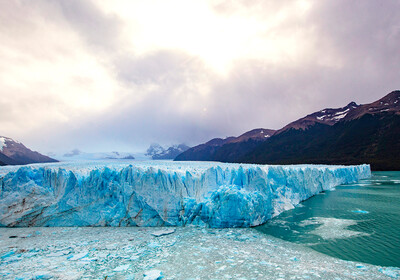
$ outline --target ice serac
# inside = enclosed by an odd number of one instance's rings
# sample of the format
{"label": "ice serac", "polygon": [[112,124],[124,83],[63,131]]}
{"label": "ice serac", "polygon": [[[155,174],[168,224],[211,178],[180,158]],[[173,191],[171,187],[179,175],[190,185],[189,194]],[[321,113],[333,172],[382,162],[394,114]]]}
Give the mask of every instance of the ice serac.
{"label": "ice serac", "polygon": [[247,227],[259,225],[282,212],[292,208],[302,201],[322,191],[331,189],[340,184],[352,183],[371,176],[370,165],[346,166],[328,166],[308,165],[276,166],[198,162],[147,162],[127,164],[101,163],[50,164],[0,168],[0,226],[177,226],[194,225],[214,227]]}

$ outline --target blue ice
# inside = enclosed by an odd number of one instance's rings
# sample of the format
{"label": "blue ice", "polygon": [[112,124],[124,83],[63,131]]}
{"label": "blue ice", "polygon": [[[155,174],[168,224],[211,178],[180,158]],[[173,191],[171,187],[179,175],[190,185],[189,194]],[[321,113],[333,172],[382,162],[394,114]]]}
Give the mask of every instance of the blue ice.
{"label": "blue ice", "polygon": [[221,163],[213,162],[140,162],[133,163],[85,162],[77,163],[37,164],[28,166],[0,167],[0,226],[163,226],[184,226],[189,224],[210,227],[247,227],[259,225],[286,210],[291,209],[307,198],[341,184],[353,183],[371,176],[370,165],[346,166],[303,165],[277,166]]}

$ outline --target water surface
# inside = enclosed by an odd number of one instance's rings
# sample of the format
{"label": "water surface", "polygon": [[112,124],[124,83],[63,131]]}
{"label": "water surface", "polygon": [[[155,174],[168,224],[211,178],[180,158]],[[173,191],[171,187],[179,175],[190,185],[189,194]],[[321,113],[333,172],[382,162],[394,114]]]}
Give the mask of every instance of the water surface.
{"label": "water surface", "polygon": [[372,178],[363,180],[356,184],[338,186],[335,190],[322,193],[302,202],[300,206],[281,214],[264,225],[257,227],[259,231],[291,242],[303,244],[319,252],[341,259],[368,263],[378,265],[400,267],[400,172],[373,172]]}

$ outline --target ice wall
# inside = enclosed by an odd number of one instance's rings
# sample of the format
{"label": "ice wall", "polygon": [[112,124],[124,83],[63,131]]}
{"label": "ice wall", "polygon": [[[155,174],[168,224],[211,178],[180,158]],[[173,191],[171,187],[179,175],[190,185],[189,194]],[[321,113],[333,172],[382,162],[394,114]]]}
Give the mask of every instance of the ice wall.
{"label": "ice wall", "polygon": [[98,163],[52,164],[43,164],[20,167],[0,167],[0,226],[172,226],[197,225],[213,227],[246,227],[259,225],[281,212],[292,208],[302,201],[324,190],[331,189],[337,185],[354,182],[371,176],[370,165],[348,166],[325,166],[309,165],[275,166],[202,162],[120,163]]}

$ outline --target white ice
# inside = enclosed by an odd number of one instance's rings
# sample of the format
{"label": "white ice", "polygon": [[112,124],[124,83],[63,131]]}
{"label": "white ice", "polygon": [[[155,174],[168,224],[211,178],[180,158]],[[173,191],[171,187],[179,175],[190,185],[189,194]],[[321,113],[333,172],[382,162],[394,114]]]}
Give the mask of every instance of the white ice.
{"label": "white ice", "polygon": [[[319,253],[297,244],[287,242],[262,233],[253,228],[241,229],[209,229],[193,227],[178,227],[173,234],[155,237],[151,233],[162,228],[111,227],[105,228],[72,228],[40,228],[41,235],[35,235],[36,228],[0,228],[0,279],[8,280],[21,279],[60,279],[64,280],[85,279],[129,280],[158,279],[161,275],[165,280],[198,279],[358,279],[395,279],[399,277],[399,269],[339,260]],[[80,256],[87,253],[83,259],[74,260],[71,256]],[[148,246],[156,242],[159,246]],[[16,238],[9,238],[9,236],[19,236]]]}

